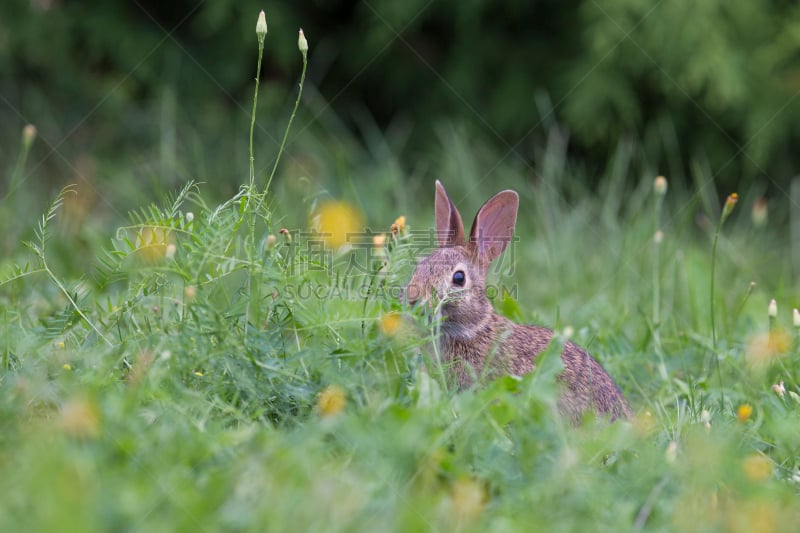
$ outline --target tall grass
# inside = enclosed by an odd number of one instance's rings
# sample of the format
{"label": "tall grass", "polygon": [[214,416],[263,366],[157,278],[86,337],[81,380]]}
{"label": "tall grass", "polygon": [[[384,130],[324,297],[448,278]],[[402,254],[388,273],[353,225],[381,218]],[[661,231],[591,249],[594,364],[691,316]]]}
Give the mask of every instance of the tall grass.
{"label": "tall grass", "polygon": [[[65,277],[52,264],[53,256],[72,252],[45,244],[70,238],[56,231],[63,201],[47,209],[31,252],[20,247],[4,265],[0,291],[3,362],[0,389],[0,529],[9,531],[174,530],[686,530],[792,530],[800,515],[797,493],[800,480],[800,352],[787,333],[790,316],[765,317],[770,297],[789,310],[797,293],[773,244],[789,237],[776,231],[770,240],[748,230],[749,219],[732,214],[724,237],[709,250],[707,225],[696,225],[696,215],[711,217],[686,193],[665,195],[654,216],[669,227],[653,253],[652,176],[637,173],[635,149],[623,146],[604,173],[604,195],[582,188],[582,169],[567,159],[562,134],[555,129],[536,164],[509,157],[453,128],[444,127],[429,163],[466,214],[498,188],[495,176],[521,193],[518,239],[489,279],[499,290],[495,307],[515,319],[574,329],[574,340],[587,347],[617,380],[638,415],[630,422],[591,420],[575,429],[555,415],[556,386],[547,367],[525,377],[506,376],[464,392],[448,388],[447,369],[436,361],[436,326],[409,315],[397,295],[431,236],[433,182],[399,166],[390,137],[369,139],[370,151],[352,149],[345,175],[335,173],[342,159],[331,156],[330,182],[282,174],[264,191],[239,193],[219,203],[205,200],[201,184],[190,182],[160,202],[130,212],[130,221],[109,232],[91,274]],[[341,244],[336,237],[360,207],[369,228]],[[281,150],[311,153],[326,162],[327,139],[307,137],[308,146],[285,144]],[[708,290],[712,273],[721,293]],[[708,331],[718,319],[732,325]],[[345,204],[320,201],[336,194]],[[330,222],[310,228],[310,218]]]}

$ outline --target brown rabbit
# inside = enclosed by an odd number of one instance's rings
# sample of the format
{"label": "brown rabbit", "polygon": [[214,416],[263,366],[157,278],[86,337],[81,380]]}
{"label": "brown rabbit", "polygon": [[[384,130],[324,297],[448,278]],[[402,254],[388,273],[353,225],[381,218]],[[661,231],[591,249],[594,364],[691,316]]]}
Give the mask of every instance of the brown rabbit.
{"label": "brown rabbit", "polygon": [[[495,313],[485,293],[485,279],[491,262],[505,250],[513,235],[519,203],[518,194],[511,190],[502,191],[488,200],[478,211],[467,240],[460,215],[441,183],[436,180],[435,213],[438,248],[419,262],[406,288],[408,303],[430,302],[434,293],[439,300],[442,317],[440,351],[444,362],[452,364],[459,387],[468,387],[476,376],[487,374],[493,376],[509,373],[521,375],[533,370],[537,355],[547,347],[553,335],[551,330],[537,326],[516,324]],[[557,405],[563,415],[578,423],[587,409],[612,419],[631,417],[630,408],[613,380],[593,357],[572,342],[566,342],[562,352],[564,368],[558,379],[565,386]]]}

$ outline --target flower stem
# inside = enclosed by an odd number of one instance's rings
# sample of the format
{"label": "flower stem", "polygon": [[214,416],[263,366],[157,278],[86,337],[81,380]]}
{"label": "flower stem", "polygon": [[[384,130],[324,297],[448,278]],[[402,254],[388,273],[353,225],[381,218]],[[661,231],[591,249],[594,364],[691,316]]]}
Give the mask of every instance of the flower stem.
{"label": "flower stem", "polygon": [[255,184],[254,156],[253,147],[254,126],[255,124],[260,78],[261,66],[265,39],[263,35],[258,35],[258,41],[259,47],[258,54],[257,69],[255,81],[255,87],[253,101],[253,106],[251,116],[251,121],[249,135],[249,171],[250,187],[252,191]]}
{"label": "flower stem", "polygon": [[285,131],[269,177],[264,190],[262,197],[266,197],[281,158],[284,151],[290,130],[301,100],[307,68],[307,52],[302,51],[303,65],[299,85],[299,89],[293,109]]}

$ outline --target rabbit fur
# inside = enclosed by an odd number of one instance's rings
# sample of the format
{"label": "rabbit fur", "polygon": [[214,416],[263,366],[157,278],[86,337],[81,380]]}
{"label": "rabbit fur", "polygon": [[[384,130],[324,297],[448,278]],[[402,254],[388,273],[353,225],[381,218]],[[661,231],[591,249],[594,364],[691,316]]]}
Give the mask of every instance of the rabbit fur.
{"label": "rabbit fur", "polygon": [[[489,199],[479,210],[474,220],[469,237],[465,236],[462,218],[441,183],[436,180],[435,213],[438,248],[419,262],[406,288],[406,297],[410,305],[421,301],[431,306],[434,298],[438,298],[441,317],[440,353],[444,363],[451,365],[460,389],[472,385],[476,375],[494,377],[504,374],[524,375],[534,369],[536,358],[550,343],[553,332],[547,328],[530,325],[519,325],[495,313],[485,291],[486,276],[491,262],[505,250],[513,235],[520,198],[514,190],[504,190]],[[565,370],[557,377],[563,388],[557,404],[560,414],[578,423],[586,411],[593,410],[596,414],[614,419],[631,417],[631,410],[615,382],[592,356],[575,344],[567,341],[561,355]]]}

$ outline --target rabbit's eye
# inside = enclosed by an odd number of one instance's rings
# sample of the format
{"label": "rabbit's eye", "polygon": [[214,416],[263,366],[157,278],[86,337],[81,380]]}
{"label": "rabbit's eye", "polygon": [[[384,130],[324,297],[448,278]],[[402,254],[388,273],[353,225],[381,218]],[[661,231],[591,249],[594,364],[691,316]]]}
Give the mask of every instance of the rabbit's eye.
{"label": "rabbit's eye", "polygon": [[463,271],[459,270],[453,274],[452,281],[454,285],[459,286],[464,286],[466,279],[465,273]]}

